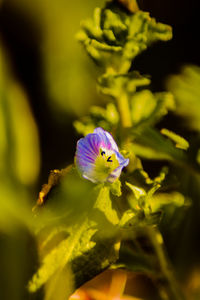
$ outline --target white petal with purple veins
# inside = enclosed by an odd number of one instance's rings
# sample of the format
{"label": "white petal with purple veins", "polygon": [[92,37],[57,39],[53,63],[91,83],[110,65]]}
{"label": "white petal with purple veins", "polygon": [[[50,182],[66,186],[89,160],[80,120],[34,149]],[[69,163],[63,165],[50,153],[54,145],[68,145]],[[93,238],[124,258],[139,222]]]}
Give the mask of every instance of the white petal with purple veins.
{"label": "white petal with purple veins", "polygon": [[118,147],[111,134],[99,127],[94,130],[95,133],[89,134],[85,137],[80,139],[77,143],[76,153],[75,158],[75,162],[78,169],[81,175],[85,178],[93,182],[114,182],[120,175],[123,168],[128,165],[130,159],[125,159],[119,152]]}

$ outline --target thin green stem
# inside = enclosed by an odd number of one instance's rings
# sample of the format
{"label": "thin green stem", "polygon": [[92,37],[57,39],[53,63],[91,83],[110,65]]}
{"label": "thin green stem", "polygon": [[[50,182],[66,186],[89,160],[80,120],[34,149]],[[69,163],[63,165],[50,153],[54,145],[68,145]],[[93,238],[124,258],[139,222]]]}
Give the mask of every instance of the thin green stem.
{"label": "thin green stem", "polygon": [[123,128],[128,128],[132,126],[132,122],[130,110],[128,99],[128,97],[126,93],[123,93],[118,99],[117,97],[118,108],[120,116],[121,122]]}
{"label": "thin green stem", "polygon": [[155,253],[156,256],[158,260],[159,266],[162,276],[160,283],[159,281],[160,289],[160,296],[161,296],[163,300],[183,300],[185,299],[182,293],[175,277],[174,274],[172,267],[169,261],[164,247],[162,235],[158,229],[153,227],[148,227],[147,232],[148,237],[154,249]]}

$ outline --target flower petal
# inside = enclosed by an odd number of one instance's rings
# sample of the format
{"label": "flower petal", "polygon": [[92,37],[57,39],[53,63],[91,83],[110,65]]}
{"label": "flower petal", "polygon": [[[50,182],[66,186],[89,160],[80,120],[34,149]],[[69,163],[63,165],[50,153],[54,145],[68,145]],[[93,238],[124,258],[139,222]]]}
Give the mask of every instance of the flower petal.
{"label": "flower petal", "polygon": [[123,168],[128,165],[130,159],[125,159],[119,152],[118,147],[110,133],[106,131],[99,127],[94,130],[94,133],[89,134],[85,137],[80,139],[77,143],[77,147],[76,151],[75,162],[78,169],[83,177],[93,182],[106,182],[104,181],[114,182],[120,175]]}
{"label": "flower petal", "polygon": [[94,130],[94,133],[97,133],[101,138],[103,143],[104,143],[103,147],[107,148],[108,150],[112,149],[113,150],[119,151],[118,148],[118,147],[111,134],[104,130],[100,127],[99,127]]}
{"label": "flower petal", "polygon": [[126,159],[122,156],[123,155],[118,152],[116,150],[115,153],[119,162],[120,166],[125,167],[129,164],[129,159]]}
{"label": "flower petal", "polygon": [[115,169],[115,170],[110,173],[107,179],[108,181],[112,183],[113,182],[121,175],[122,169],[128,165],[129,163],[129,159],[125,159],[119,152],[117,153],[116,153],[118,160],[120,164],[120,166]]}
{"label": "flower petal", "polygon": [[92,168],[95,162],[96,158],[99,154],[99,152],[101,141],[100,137],[96,134],[88,134],[86,137],[82,138],[77,142],[76,159],[76,164],[79,170],[82,172]]}

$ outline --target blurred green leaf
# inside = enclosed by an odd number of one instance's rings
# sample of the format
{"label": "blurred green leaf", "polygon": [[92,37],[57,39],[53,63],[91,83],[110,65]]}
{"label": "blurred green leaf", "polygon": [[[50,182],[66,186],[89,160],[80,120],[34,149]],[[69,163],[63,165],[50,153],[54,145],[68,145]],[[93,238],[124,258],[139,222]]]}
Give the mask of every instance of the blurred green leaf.
{"label": "blurred green leaf", "polygon": [[79,134],[86,135],[93,132],[96,127],[101,127],[108,131],[112,131],[113,128],[118,126],[119,120],[119,114],[116,107],[114,103],[109,103],[105,108],[97,106],[93,106],[91,107],[89,116],[81,118],[78,122],[78,120],[74,122],[74,126],[76,130]]}
{"label": "blurred green leaf", "polygon": [[[70,270],[70,276],[72,285],[65,296],[69,296],[71,292],[81,284],[107,267],[117,259],[117,228],[114,227],[120,222],[115,208],[113,208],[109,185],[101,185],[95,186],[86,180],[79,177],[76,171],[73,169],[61,179],[60,185],[57,186],[54,193],[50,192],[46,204],[48,210],[48,207],[54,210],[55,205],[54,200],[57,200],[57,210],[59,218],[50,219],[47,224],[53,224],[48,228],[47,226],[47,232],[40,241],[41,232],[38,237],[43,249],[43,254],[41,260],[41,265],[29,283],[29,288],[30,292],[34,292],[49,281],[52,276],[56,278],[56,285],[51,287],[54,291],[60,282],[57,279],[62,278],[65,270]],[[57,241],[56,236],[61,232],[61,239]],[[48,289],[48,295],[47,299],[51,299]],[[103,232],[106,225],[107,231]],[[79,189],[74,188],[78,185]],[[56,223],[53,219],[57,219]],[[64,214],[60,215],[61,211]],[[62,232],[65,233],[62,237]]]}
{"label": "blurred green leaf", "polygon": [[184,118],[185,122],[184,125],[191,129],[200,131],[200,100],[199,102],[200,94],[200,88],[199,90],[200,82],[200,68],[196,66],[185,66],[182,70],[181,75],[174,75],[169,78],[167,82],[167,88],[174,94],[177,108],[175,112],[178,116],[179,115]]}
{"label": "blurred green leaf", "polygon": [[6,232],[12,232],[16,226],[23,225],[33,232],[33,219],[31,213],[31,204],[34,197],[30,192],[38,178],[40,166],[39,139],[36,125],[28,101],[27,97],[21,86],[15,82],[12,76],[3,52],[0,47],[0,133],[1,137],[0,144],[0,188],[1,192],[0,199],[0,204],[1,208],[0,213],[0,229]]}
{"label": "blurred green leaf", "polygon": [[100,119],[100,120],[104,119],[109,123],[112,125],[117,125],[119,120],[119,115],[115,105],[112,103],[108,103],[106,109],[105,109],[101,107],[96,106],[92,106],[90,110],[91,117],[95,118],[95,117]]}
{"label": "blurred green leaf", "polygon": [[121,186],[121,182],[118,178],[118,180],[114,181],[114,183],[110,184],[110,190],[113,195],[120,197],[122,195]]}
{"label": "blurred green leaf", "polygon": [[12,74],[7,54],[0,43],[0,141],[0,263],[1,267],[0,284],[0,298],[18,300],[30,298],[28,292],[25,287],[31,275],[33,265],[36,264],[37,256],[37,251],[34,238],[34,230],[37,224],[32,215],[31,208],[34,198],[34,190],[35,184],[38,178],[40,167],[40,158],[39,141],[37,127],[28,102],[28,98],[22,87],[16,80]]}
{"label": "blurred green leaf", "polygon": [[[158,176],[153,179],[151,183],[149,183],[145,190],[142,188],[128,182],[126,184],[132,192],[132,194],[128,196],[128,200],[131,207],[133,209],[132,213],[129,211],[125,212],[121,221],[123,224],[123,219],[128,221],[126,223],[130,225],[131,219],[137,219],[138,217],[138,222],[136,222],[137,226],[152,224],[157,224],[160,220],[160,214],[164,207],[168,205],[175,207],[180,207],[185,205],[185,198],[181,193],[177,192],[168,192],[163,193],[157,191],[163,187],[167,190],[167,185],[165,184],[166,176],[168,171],[167,168],[163,168]],[[139,220],[139,218],[141,216],[142,210],[144,214],[143,217],[143,221]]]}
{"label": "blurred green leaf", "polygon": [[176,147],[180,149],[187,150],[189,146],[188,140],[187,142],[183,137],[181,137],[173,132],[168,130],[168,129],[163,128],[161,131],[161,133],[169,138],[175,143]]}
{"label": "blurred green leaf", "polygon": [[153,159],[164,159],[180,163],[188,160],[187,159],[185,153],[180,149],[176,149],[170,140],[165,139],[156,129],[150,128],[145,128],[145,129],[140,131],[139,129],[137,132],[137,129],[133,131],[133,139],[132,150],[135,154],[140,156],[144,158]]}
{"label": "blurred green leaf", "polygon": [[150,200],[151,207],[153,212],[155,212],[167,205],[173,205],[177,207],[180,207],[184,205],[185,203],[185,199],[183,195],[181,193],[177,192],[172,192],[170,193],[160,193],[153,195]]}
{"label": "blurred green leaf", "polygon": [[42,286],[58,269],[62,270],[67,264],[71,263],[76,256],[83,255],[83,253],[89,250],[95,246],[94,242],[90,241],[96,230],[94,227],[92,230],[93,225],[84,215],[75,225],[70,228],[68,228],[70,236],[66,239],[62,240],[59,245],[58,245],[44,257],[41,267],[39,268],[37,272],[29,283],[29,291],[34,292]]}
{"label": "blurred green leaf", "polygon": [[[119,219],[116,212],[117,211],[112,208],[112,204],[110,196],[110,189],[108,186],[105,186],[101,187],[96,201],[94,207],[95,208],[96,208],[104,213],[107,219],[110,223],[114,225],[118,224],[119,220]],[[118,189],[117,190],[118,192]]]}
{"label": "blurred green leaf", "polygon": [[75,128],[78,133],[83,135],[86,136],[88,134],[93,132],[96,127],[93,123],[90,117],[86,117],[79,121],[79,120],[74,121],[73,125],[74,125]]}
{"label": "blurred green leaf", "polygon": [[145,190],[141,188],[137,187],[133,185],[128,182],[126,182],[126,184],[132,191],[136,199],[136,200],[140,200],[138,199],[142,196],[145,196],[146,194]]}
{"label": "blurred green leaf", "polygon": [[[37,128],[31,110],[29,106],[27,97],[21,86],[12,79],[7,69],[6,64],[3,64],[3,56],[0,52],[0,66],[2,73],[0,76],[0,114],[3,118],[0,118],[0,133],[1,137],[0,148],[1,161],[0,166],[0,171],[5,172],[11,176],[14,176],[16,181],[18,181],[22,184],[29,186],[35,182],[39,173],[40,163],[39,142]],[[2,77],[4,72],[4,78]],[[2,172],[1,176],[3,176]]]}
{"label": "blurred green leaf", "polygon": [[120,224],[119,225],[123,228],[127,226],[127,224],[130,224],[130,221],[134,219],[136,217],[136,213],[132,210],[128,210],[124,212],[120,220]]}
{"label": "blurred green leaf", "polygon": [[[84,54],[79,45],[74,37],[80,26],[80,20],[91,14],[94,6],[102,5],[102,0],[88,0],[83,3],[81,0],[76,0],[76,2],[59,0],[55,1],[45,0],[46,1],[35,0],[34,2],[23,0],[7,0],[5,5],[11,13],[13,10],[17,19],[17,24],[15,34],[20,34],[20,38],[19,42],[23,40],[23,46],[27,49],[27,53],[30,53],[35,57],[36,63],[34,70],[35,74],[34,87],[37,88],[37,97],[46,103],[47,107],[55,120],[62,120],[62,122],[69,122],[69,116],[80,116],[87,112],[91,104],[97,103],[99,98],[96,94],[95,81],[96,71],[88,61],[88,57]],[[20,24],[19,20],[27,24],[27,28]],[[29,68],[29,62],[26,67]],[[13,31],[15,29],[13,24]],[[30,67],[32,66],[30,61]]]}
{"label": "blurred green leaf", "polygon": [[175,107],[173,98],[172,94],[164,92],[160,93],[156,93],[154,94],[149,90],[143,90],[140,92],[138,92],[134,94],[131,98],[131,104],[132,120],[134,125],[145,125],[147,126],[156,124],[163,116],[167,114],[169,110],[174,110]]}
{"label": "blurred green leaf", "polygon": [[[66,299],[66,295],[70,295],[72,294],[74,289],[73,274],[69,267],[66,267],[62,269],[57,271],[49,280],[45,286],[45,293],[44,300],[53,300],[55,299],[60,300],[64,300]],[[67,280],[67,285],[66,282],[66,278]]]}

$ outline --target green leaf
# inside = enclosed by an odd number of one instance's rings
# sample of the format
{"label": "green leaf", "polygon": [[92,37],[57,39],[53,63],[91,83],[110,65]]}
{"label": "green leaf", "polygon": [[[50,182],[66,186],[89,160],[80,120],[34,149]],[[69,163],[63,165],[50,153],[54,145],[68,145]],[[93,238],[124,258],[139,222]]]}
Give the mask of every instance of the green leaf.
{"label": "green leaf", "polygon": [[96,230],[92,228],[93,224],[84,216],[80,220],[79,222],[70,228],[71,233],[69,237],[60,242],[60,244],[56,246],[53,250],[48,253],[43,260],[41,267],[39,268],[37,272],[29,283],[29,291],[34,292],[38,289],[59,269],[63,269],[67,264],[71,263],[73,259],[77,256],[82,254],[95,246],[94,242],[90,241]]}
{"label": "green leaf", "polygon": [[64,295],[67,297],[77,288],[88,280],[102,271],[117,259],[118,248],[116,248],[117,242],[116,238],[102,238],[102,235],[97,234],[98,228],[98,224],[90,218],[83,216],[75,225],[68,229],[70,232],[70,236],[63,240],[50,251],[43,259],[41,265],[29,283],[29,291],[34,292],[39,289],[43,285],[48,283],[49,279],[62,276],[64,269],[71,270],[72,286],[68,290],[69,294]]}
{"label": "green leaf", "polygon": [[150,90],[144,90],[134,94],[130,99],[131,105],[132,120],[134,125],[140,126],[140,125],[144,126],[148,126],[156,124],[163,116],[167,114],[169,110],[174,110],[175,106],[174,104],[174,100],[172,94],[163,92],[161,93],[157,93],[153,94]]}
{"label": "green leaf", "polygon": [[159,40],[166,41],[172,38],[172,31],[170,26],[159,23],[156,23],[155,19],[151,18],[147,12],[137,11],[133,14],[120,10],[118,4],[113,2],[107,4],[106,8],[102,9],[97,8],[94,14],[94,18],[82,22],[82,30],[78,35],[78,39],[81,41],[89,55],[98,63],[104,66],[108,70],[109,68],[118,72],[125,73],[129,70],[132,60],[154,42]]}
{"label": "green leaf", "polygon": [[184,121],[184,125],[192,129],[200,131],[200,88],[199,90],[200,82],[200,68],[196,66],[185,66],[182,70],[181,75],[174,75],[170,77],[167,83],[168,89],[174,94],[177,108],[175,112],[179,116],[183,117]]}
{"label": "green leaf", "polygon": [[90,110],[89,115],[88,117],[83,117],[80,121],[76,121],[74,122],[74,126],[77,132],[80,134],[86,135],[93,132],[96,127],[101,127],[108,131],[112,131],[114,127],[118,125],[119,119],[119,114],[116,107],[114,103],[108,103],[106,107],[107,108],[105,108],[98,106],[92,106]]}
{"label": "green leaf", "polygon": [[[119,223],[119,219],[116,211],[112,206],[112,202],[110,196],[110,187],[105,185],[103,185],[100,189],[97,199],[95,203],[94,208],[95,208],[103,212],[105,215],[107,219],[111,224],[115,225]],[[119,183],[116,184],[114,188],[113,186],[112,189],[114,192],[119,194],[120,193],[119,188],[120,190],[120,180]]]}
{"label": "green leaf", "polygon": [[109,103],[108,105],[107,103],[106,112],[105,119],[112,125],[117,125],[119,121],[119,114],[116,107],[113,103]]}
{"label": "green leaf", "polygon": [[[169,192],[159,193],[157,192],[160,187],[163,186],[167,188],[164,181],[166,177],[167,172],[167,168],[163,168],[158,176],[153,179],[151,185],[150,183],[146,192],[141,188],[127,182],[126,181],[126,185],[132,190],[133,194],[128,196],[128,201],[133,210],[134,211],[126,211],[123,216],[120,222],[124,227],[124,228],[132,226],[132,222],[135,226],[133,227],[150,225],[154,224],[154,225],[159,223],[161,219],[161,215],[162,211],[165,211],[165,217],[168,217],[171,212],[175,210],[175,208],[185,205],[185,198],[181,193],[177,192]],[[171,206],[171,210],[167,209]],[[143,217],[141,216],[143,211]]]}
{"label": "green leaf", "polygon": [[[163,168],[158,176],[154,178],[150,184],[148,184],[146,192],[143,188],[134,185],[130,183],[126,182],[126,184],[134,194],[128,196],[128,201],[133,210],[132,214],[135,220],[139,216],[139,212],[141,217],[142,210],[144,214],[143,220],[138,219],[138,226],[142,226],[142,224],[149,225],[154,224],[158,224],[160,220],[161,214],[161,208],[167,205],[182,206],[184,203],[184,198],[181,194],[176,192],[172,193],[157,193],[157,191],[161,186],[164,186],[164,181],[166,177],[168,170],[167,168]],[[128,218],[131,212],[126,216],[127,211],[122,218],[121,222],[125,223],[124,219]],[[131,224],[128,219],[129,225]]]}
{"label": "green leaf", "polygon": [[[6,61],[1,52],[1,47],[0,50],[0,134],[1,138],[0,147],[0,175],[5,173],[17,182],[23,185],[30,186],[34,184],[39,173],[40,161],[39,146],[39,142],[37,128],[25,93],[21,86],[8,76]],[[23,119],[21,116],[21,112],[23,112]]]}
{"label": "green leaf", "polygon": [[127,74],[111,74],[107,73],[100,77],[98,82],[100,90],[103,94],[109,95],[115,98],[122,96],[120,95],[126,91],[129,95],[135,93],[137,87],[140,87],[145,86],[150,84],[150,79],[146,77],[140,75],[139,72],[134,71]]}
{"label": "green leaf", "polygon": [[136,224],[138,220],[137,218],[137,214],[132,210],[128,210],[124,212],[120,220],[119,226],[122,228],[128,228],[132,227],[135,222]]}
{"label": "green leaf", "polygon": [[34,224],[31,213],[31,203],[33,200],[33,188],[38,178],[40,165],[39,142],[37,128],[29,104],[28,99],[21,85],[16,81],[14,79],[9,71],[8,61],[4,55],[3,48],[0,42],[0,137],[0,192],[0,232],[14,232],[18,227],[23,226],[31,231],[33,230],[33,224]]}
{"label": "green leaf", "polygon": [[120,197],[122,195],[121,186],[121,182],[118,178],[114,183],[110,184],[110,190],[113,195]]}
{"label": "green leaf", "polygon": [[141,197],[146,195],[146,193],[144,189],[142,188],[137,187],[132,184],[131,184],[127,182],[126,183],[126,184],[132,191],[136,199],[139,200]]}
{"label": "green leaf", "polygon": [[139,11],[132,16],[129,29],[129,37],[136,37],[138,41],[138,43],[141,42],[145,43],[148,45],[155,41],[159,40],[166,41],[172,38],[172,28],[168,25],[163,24],[158,22],[158,24],[155,19],[150,17],[148,12]]}
{"label": "green leaf", "polygon": [[[60,300],[64,300],[66,299],[66,295],[68,296],[72,294],[74,290],[74,279],[73,274],[71,269],[70,269],[68,265],[67,267],[60,269],[58,269],[55,273],[49,280],[46,284],[45,287],[45,295],[44,300],[53,300],[55,299]],[[66,281],[67,279],[67,283],[66,285]]]}
{"label": "green leaf", "polygon": [[[29,291],[34,292],[39,289],[42,285],[46,284],[51,286],[46,290],[48,294],[47,299],[53,299],[49,290],[54,294],[57,287],[62,283],[65,272],[69,272],[72,286],[68,289],[64,286],[60,287],[67,293],[65,297],[69,297],[70,293],[82,284],[106,268],[117,259],[119,247],[118,243],[119,239],[119,233],[116,225],[120,222],[117,213],[113,206],[110,194],[110,186],[102,184],[98,186],[94,186],[89,182],[81,178],[77,175],[76,170],[72,169],[66,176],[61,178],[59,185],[54,187],[54,190],[49,192],[48,199],[45,204],[47,209],[51,209],[58,214],[46,221],[46,226],[39,232],[38,239],[40,245],[41,265],[29,283]],[[54,202],[56,200],[56,207]]]}
{"label": "green leaf", "polygon": [[180,149],[187,150],[189,146],[188,140],[187,142],[183,137],[182,137],[171,131],[167,129],[163,128],[161,131],[161,133],[169,138],[174,142],[176,147]]}
{"label": "green leaf", "polygon": [[155,19],[150,17],[148,12],[139,11],[133,15],[129,20],[127,17],[126,21],[129,25],[129,32],[126,45],[125,44],[124,56],[131,60],[134,58],[154,42],[159,40],[164,41],[170,40],[172,37],[172,31],[170,26],[160,23],[156,23]]}
{"label": "green leaf", "polygon": [[180,207],[184,205],[185,203],[185,199],[183,195],[181,193],[177,192],[172,192],[170,193],[160,193],[156,194],[152,197],[151,197],[150,201],[151,207],[153,212],[155,212],[159,210],[163,207],[167,205],[173,205],[177,207]]}
{"label": "green leaf", "polygon": [[187,160],[186,154],[180,149],[175,148],[171,141],[166,139],[155,129],[148,127],[150,128],[146,128],[143,130],[133,130],[133,137],[132,150],[135,154],[144,158],[158,160],[163,159],[176,162],[178,164],[184,164]]}
{"label": "green leaf", "polygon": [[139,213],[141,217],[141,212],[144,216],[144,210],[147,205],[148,208],[147,198],[148,200],[148,195],[146,191],[141,187],[139,187],[135,185],[128,182],[126,182],[126,184],[132,192],[132,193],[128,195],[127,199],[130,206],[133,210],[135,212]]}
{"label": "green leaf", "polygon": [[73,124],[76,130],[79,134],[83,134],[85,136],[88,134],[93,132],[95,128],[95,126],[91,120],[90,118],[84,118],[84,120],[82,121],[77,121],[79,120],[74,121],[74,123]]}
{"label": "green leaf", "polygon": [[97,106],[92,106],[90,110],[90,114],[91,118],[95,121],[95,118],[97,121],[101,121],[103,120],[107,121],[110,125],[117,125],[119,120],[119,115],[115,105],[112,103],[108,103],[105,110],[104,108]]}

